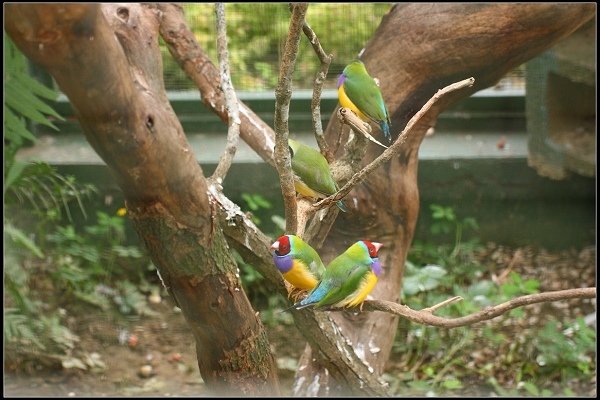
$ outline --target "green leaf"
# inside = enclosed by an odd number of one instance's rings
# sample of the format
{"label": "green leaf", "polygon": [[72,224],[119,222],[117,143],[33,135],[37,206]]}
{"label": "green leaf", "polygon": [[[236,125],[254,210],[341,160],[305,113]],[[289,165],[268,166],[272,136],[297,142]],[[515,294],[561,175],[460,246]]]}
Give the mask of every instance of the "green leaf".
{"label": "green leaf", "polygon": [[469,286],[468,291],[469,295],[474,297],[479,295],[486,296],[492,295],[496,291],[496,287],[494,283],[490,280],[481,280],[474,283]]}
{"label": "green leaf", "polygon": [[425,267],[421,269],[420,273],[425,276],[435,279],[439,279],[447,274],[447,271],[442,267],[438,265],[426,265]]}
{"label": "green leaf", "polygon": [[477,222],[475,218],[470,217],[466,217],[468,218],[463,219],[462,223],[465,228],[470,228],[474,230],[477,230],[479,227]]}
{"label": "green leaf", "polygon": [[538,388],[534,383],[530,382],[524,382],[523,385],[524,389],[530,394],[534,396],[539,396],[540,393]]}
{"label": "green leaf", "polygon": [[6,138],[13,141],[19,141],[18,145],[22,143],[22,139],[26,139],[35,142],[37,139],[34,134],[29,131],[26,127],[26,125],[23,119],[16,116],[12,109],[4,105],[5,122],[4,120]]}
{"label": "green leaf", "polygon": [[9,168],[5,178],[4,185],[4,194],[6,191],[15,181],[21,177],[23,171],[28,164],[20,162],[15,161]]}
{"label": "green leaf", "polygon": [[[28,75],[24,74],[19,74],[14,76],[15,79],[19,81],[21,85],[22,85],[29,90],[34,94],[45,99],[54,101],[58,98],[59,94],[58,92],[46,86]],[[52,109],[50,114],[64,121],[64,119],[61,115],[57,113]]]}
{"label": "green leaf", "polygon": [[5,222],[4,227],[4,231],[10,238],[14,242],[21,245],[26,248],[39,258],[43,258],[44,255],[41,249],[31,240],[26,236],[24,232],[9,223]]}
{"label": "green leaf", "polygon": [[6,89],[5,100],[6,104],[16,112],[35,122],[42,124],[57,130],[59,129],[53,124],[47,118],[40,110],[46,110],[51,108],[29,92],[22,88],[16,87],[13,81],[10,81],[5,84],[5,91]]}
{"label": "green leaf", "polygon": [[531,294],[538,293],[539,289],[540,283],[538,280],[534,279],[529,279],[524,282],[523,283],[523,291],[528,294]]}
{"label": "green leaf", "polygon": [[421,291],[427,291],[435,288],[440,285],[440,280],[446,273],[445,269],[437,265],[427,265],[416,272],[414,275],[405,277],[403,284],[403,291],[405,295],[413,295]]}
{"label": "green leaf", "polygon": [[444,381],[442,385],[444,387],[447,389],[459,389],[463,387],[462,383],[458,380],[456,379],[452,379],[450,380]]}
{"label": "green leaf", "polygon": [[516,308],[509,311],[509,315],[510,317],[519,319],[524,317],[525,314],[523,309],[521,308]]}

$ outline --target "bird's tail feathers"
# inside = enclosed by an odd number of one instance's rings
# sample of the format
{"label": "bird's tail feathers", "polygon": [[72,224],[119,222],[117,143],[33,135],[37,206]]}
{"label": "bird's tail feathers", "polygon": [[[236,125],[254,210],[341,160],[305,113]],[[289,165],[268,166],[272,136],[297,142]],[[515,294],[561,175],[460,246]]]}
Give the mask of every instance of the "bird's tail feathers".
{"label": "bird's tail feathers", "polygon": [[280,311],[279,313],[283,313],[288,311],[292,309],[300,310],[306,308],[315,304],[317,302],[312,302],[304,304],[302,304],[302,301],[296,303],[291,306]]}
{"label": "bird's tail feathers", "polygon": [[346,206],[342,200],[340,200],[337,202],[336,203],[339,209],[343,212],[348,212],[348,210]]}
{"label": "bird's tail feathers", "polygon": [[314,305],[316,303],[311,302],[311,303],[302,304],[296,303],[298,304],[294,305],[297,310],[300,310]]}
{"label": "bird's tail feathers", "polygon": [[388,140],[388,142],[392,143],[391,142],[390,125],[387,121],[382,121],[380,125],[381,129]]}

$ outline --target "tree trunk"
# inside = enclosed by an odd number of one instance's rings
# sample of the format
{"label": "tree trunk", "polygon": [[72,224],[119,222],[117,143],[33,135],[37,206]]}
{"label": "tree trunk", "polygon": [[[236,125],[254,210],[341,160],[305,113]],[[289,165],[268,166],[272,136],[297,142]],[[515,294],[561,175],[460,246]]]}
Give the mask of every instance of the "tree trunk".
{"label": "tree trunk", "polygon": [[276,368],[262,323],[243,292],[237,268],[216,218],[215,206],[209,199],[209,188],[177,118],[167,99],[162,79],[162,63],[158,43],[160,13],[151,6],[132,4],[11,4],[6,7],[6,31],[28,57],[48,70],[72,104],[88,141],[110,168],[124,193],[129,214],[165,284],[182,310],[195,338],[198,363],[202,377],[210,388],[221,394],[267,395],[279,393]]}
{"label": "tree trunk", "polygon": [[[372,76],[378,78],[392,121],[392,138],[396,139],[409,120],[436,91],[452,83],[471,77],[475,78],[474,86],[438,105],[438,113],[460,99],[495,83],[510,70],[549,48],[559,40],[573,32],[595,14],[595,4],[415,4],[396,4],[385,17],[361,57]],[[349,213],[339,215],[320,252],[324,261],[330,260],[358,239],[364,238],[384,243],[379,255],[385,272],[372,293],[373,298],[398,302],[406,256],[412,241],[419,211],[419,194],[417,184],[419,146],[427,130],[437,122],[434,118],[422,122],[399,156],[377,170],[347,196],[347,204],[357,204]],[[391,351],[398,318],[382,312],[355,313],[339,312],[330,314],[347,340],[352,343],[356,353],[377,376],[382,373]],[[335,394],[345,386],[343,382],[333,382],[318,355],[308,347],[303,356],[296,378],[295,395]],[[335,143],[342,130],[335,111],[326,132],[329,143]],[[381,147],[370,145],[363,161],[364,166],[381,153]]]}

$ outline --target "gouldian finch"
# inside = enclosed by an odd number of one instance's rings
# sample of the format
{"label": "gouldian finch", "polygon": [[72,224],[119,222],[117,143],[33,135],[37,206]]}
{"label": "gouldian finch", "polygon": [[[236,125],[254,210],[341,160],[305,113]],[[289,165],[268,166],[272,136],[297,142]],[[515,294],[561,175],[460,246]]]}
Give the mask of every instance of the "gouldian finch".
{"label": "gouldian finch", "polygon": [[350,109],[360,118],[365,122],[372,121],[378,124],[386,137],[391,143],[390,127],[391,123],[388,111],[384,102],[380,88],[375,81],[368,73],[364,65],[361,61],[356,60],[352,62],[344,68],[343,73],[339,76],[337,84],[339,101],[341,106]]}
{"label": "gouldian finch", "polygon": [[328,307],[353,307],[362,304],[377,282],[382,270],[378,257],[378,251],[383,244],[366,240],[362,240],[355,243],[344,252],[333,260],[326,268],[322,278],[318,285],[311,291],[307,297],[294,305],[297,310],[310,306],[317,308]]}
{"label": "gouldian finch", "polygon": [[325,269],[324,265],[316,251],[299,237],[295,235],[281,235],[271,246],[274,263],[282,274],[285,280],[296,288],[307,290],[313,289],[321,278]]}
{"label": "gouldian finch", "polygon": [[[337,192],[338,187],[333,177],[328,163],[324,156],[317,150],[292,139],[288,139],[291,157],[291,166],[295,176],[294,181],[295,188],[297,192],[305,196],[319,199],[327,197]],[[348,211],[344,204],[341,200],[335,204],[344,212]]]}

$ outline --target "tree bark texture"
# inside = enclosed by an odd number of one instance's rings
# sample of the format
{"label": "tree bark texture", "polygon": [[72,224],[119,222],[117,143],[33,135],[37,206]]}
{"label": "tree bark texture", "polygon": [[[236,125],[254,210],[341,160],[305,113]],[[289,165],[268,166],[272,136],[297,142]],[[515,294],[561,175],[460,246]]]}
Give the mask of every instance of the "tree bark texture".
{"label": "tree bark texture", "polygon": [[210,388],[221,394],[265,395],[279,393],[274,357],[270,350],[265,331],[242,289],[237,268],[216,218],[215,204],[210,201],[207,182],[166,95],[162,78],[162,63],[158,43],[158,36],[161,13],[153,7],[136,4],[11,4],[6,6],[6,30],[17,45],[31,60],[47,69],[70,100],[88,141],[110,168],[124,193],[129,214],[165,284],[182,310],[196,341],[198,363],[202,377]]}
{"label": "tree bark texture", "polygon": [[[392,120],[392,139],[396,139],[409,120],[435,92],[451,83],[471,77],[475,78],[474,86],[442,102],[432,117],[422,121],[398,157],[378,169],[346,196],[346,203],[352,205],[350,212],[339,215],[320,251],[325,264],[358,239],[375,240],[384,244],[380,252],[384,273],[371,295],[373,298],[395,302],[399,300],[406,256],[412,241],[419,211],[419,196],[417,181],[419,147],[428,129],[435,125],[438,114],[453,103],[495,83],[511,69],[541,53],[572,32],[595,15],[595,4],[494,4],[412,3],[395,5],[384,18],[361,57],[371,75],[379,79],[382,92]],[[343,313],[330,315],[347,340],[352,343],[356,353],[378,376],[382,373],[391,351],[398,317],[383,312]],[[318,355],[308,347],[300,363],[294,395],[333,395],[339,384],[331,380]],[[326,131],[327,142],[336,143],[340,134],[347,135],[348,128],[342,129],[335,110]],[[363,166],[373,160],[383,150],[374,144],[369,144]],[[381,137],[378,128],[374,127],[374,137]],[[337,158],[342,150],[337,148]]]}

